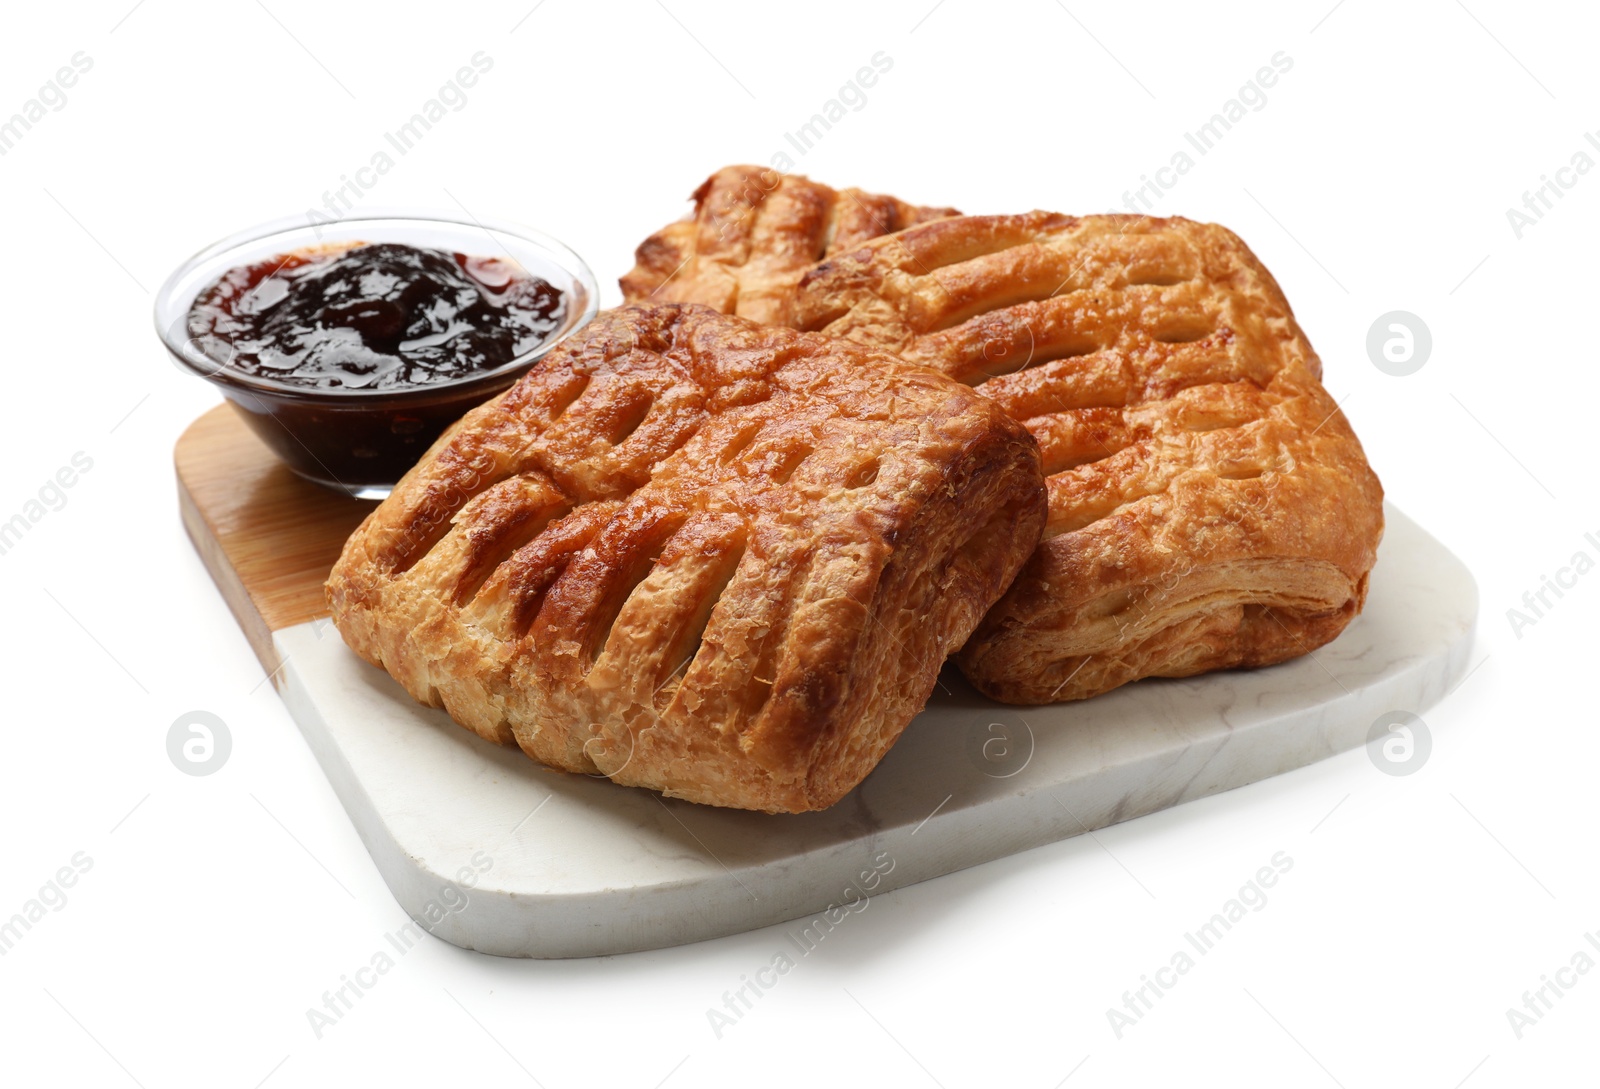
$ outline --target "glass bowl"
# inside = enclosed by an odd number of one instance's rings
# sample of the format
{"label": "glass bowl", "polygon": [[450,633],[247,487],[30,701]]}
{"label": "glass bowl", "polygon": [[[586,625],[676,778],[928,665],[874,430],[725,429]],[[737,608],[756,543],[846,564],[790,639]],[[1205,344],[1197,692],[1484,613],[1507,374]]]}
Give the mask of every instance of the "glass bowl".
{"label": "glass bowl", "polygon": [[[266,224],[223,239],[189,259],[172,274],[155,297],[155,324],[164,344],[180,369],[211,381],[257,435],[295,474],[359,498],[383,498],[447,427],[467,411],[509,388],[557,343],[589,322],[598,310],[598,290],[591,270],[570,248],[536,231],[501,221],[464,221],[425,215],[387,212],[351,216],[335,222],[314,224],[301,217]],[[565,295],[564,319],[540,346],[498,367],[447,381],[401,389],[308,388],[244,373],[205,353],[189,332],[188,317],[196,298],[231,268],[259,263],[293,250],[358,243],[396,243],[515,261]]]}

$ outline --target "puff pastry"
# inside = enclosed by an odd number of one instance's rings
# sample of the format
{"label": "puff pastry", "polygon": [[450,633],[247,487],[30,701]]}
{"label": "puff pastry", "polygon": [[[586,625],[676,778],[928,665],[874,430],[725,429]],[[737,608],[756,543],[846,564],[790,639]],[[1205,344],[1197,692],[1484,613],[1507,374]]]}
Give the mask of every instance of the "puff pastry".
{"label": "puff pastry", "polygon": [[1038,212],[932,221],[837,254],[803,276],[794,323],[888,351],[974,386],[1027,426],[1040,444],[1048,479],[1049,513],[1044,542],[956,659],[985,694],[1015,704],[1089,697],[1143,676],[1180,677],[1220,668],[1270,664],[1309,652],[1334,638],[1361,609],[1382,528],[1382,490],[1345,418],[1321,384],[1319,362],[1273,278],[1240,239],[1222,227],[1176,219],[1111,215],[1079,218]]}
{"label": "puff pastry", "polygon": [[655,233],[636,249],[636,267],[620,279],[624,300],[631,303],[697,302],[765,324],[791,325],[795,287],[803,273],[822,258],[884,234],[937,218],[959,214],[953,209],[914,206],[894,198],[851,188],[838,191],[800,176],[754,166],[730,166],[716,172],[693,193],[694,214]]}
{"label": "puff pastry", "polygon": [[826,808],[866,777],[929,696],[945,656],[960,646],[1033,550],[1044,524],[1045,496],[1037,445],[1022,426],[957,382],[845,341],[765,327],[695,305],[611,310],[548,355],[514,388],[453,425],[349,540],[326,585],[334,621],[352,649],[392,674],[410,693],[486,739],[515,744],[544,764],[712,804],[776,812]]}

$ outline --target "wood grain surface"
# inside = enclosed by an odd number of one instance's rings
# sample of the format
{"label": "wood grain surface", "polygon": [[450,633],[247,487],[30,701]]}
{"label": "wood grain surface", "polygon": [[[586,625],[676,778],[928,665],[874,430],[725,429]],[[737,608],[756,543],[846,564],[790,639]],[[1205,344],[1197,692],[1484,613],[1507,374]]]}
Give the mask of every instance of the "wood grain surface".
{"label": "wood grain surface", "polygon": [[328,615],[322,586],[346,539],[376,503],[353,499],[295,476],[252,433],[231,407],[224,403],[202,415],[180,437],[174,451],[181,515],[191,539],[261,661],[272,672],[280,665],[271,641],[270,632]]}

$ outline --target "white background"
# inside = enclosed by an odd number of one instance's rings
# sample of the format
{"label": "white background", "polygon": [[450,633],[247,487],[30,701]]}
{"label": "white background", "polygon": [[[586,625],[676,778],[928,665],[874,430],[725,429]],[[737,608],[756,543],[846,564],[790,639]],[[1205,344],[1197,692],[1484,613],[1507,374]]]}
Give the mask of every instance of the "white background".
{"label": "white background", "polygon": [[[0,1080],[118,1086],[422,1084],[1019,1086],[1160,1084],[1472,1086],[1592,1083],[1600,971],[1584,977],[1518,1040],[1505,1015],[1599,931],[1594,681],[1600,574],[1587,574],[1533,625],[1514,633],[1506,613],[1600,534],[1595,488],[1595,249],[1600,171],[1586,175],[1518,239],[1505,212],[1583,147],[1596,114],[1595,21],[1577,5],[1438,0],[1193,5],[1040,0],[716,5],[705,1],[434,4],[118,1],[9,7],[0,36],[0,118],[17,108],[79,50],[94,66],[0,161],[5,342],[0,521],[18,512],[76,451],[94,466],[0,563],[7,704],[1,795],[0,918],[17,910],[78,851],[93,867],[0,962]],[[874,899],[718,1040],[705,1013],[782,946],[776,929],[660,952],[575,962],[499,961],[427,940],[318,1040],[305,1014],[405,921],[179,527],[169,455],[179,431],[218,398],[167,362],[150,327],[151,292],[178,261],[222,234],[315,206],[480,49],[494,68],[363,200],[529,221],[586,255],[613,301],[634,247],[716,166],[766,159],[879,50],[894,66],[795,167],[817,179],[980,212],[1111,209],[1280,50],[1294,68],[1154,209],[1227,224],[1244,236],[1282,282],[1391,498],[1468,562],[1483,593],[1474,675],[1426,716],[1434,751],[1416,775],[1389,777],[1358,750],[1274,780]],[[1105,1013],[1279,850],[1295,861],[1269,900],[1119,1040]],[[164,747],[174,717],[197,708],[222,716],[235,739],[229,764],[205,779],[176,772]],[[1366,356],[1368,326],[1399,308],[1432,328],[1433,355],[1415,376],[1389,377]]]}

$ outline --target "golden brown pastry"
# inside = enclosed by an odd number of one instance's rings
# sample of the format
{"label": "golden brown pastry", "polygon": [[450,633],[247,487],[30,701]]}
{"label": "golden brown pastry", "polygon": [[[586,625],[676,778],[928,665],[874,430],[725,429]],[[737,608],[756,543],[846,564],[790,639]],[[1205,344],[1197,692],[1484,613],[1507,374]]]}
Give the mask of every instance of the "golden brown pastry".
{"label": "golden brown pastry", "polygon": [[881,348],[975,386],[1027,426],[1039,442],[1049,480],[1049,519],[1041,548],[957,657],[963,671],[983,692],[1009,703],[1038,703],[1091,696],[1143,676],[1185,676],[1219,668],[1266,665],[1306,653],[1334,638],[1361,609],[1382,528],[1381,488],[1345,418],[1321,385],[1319,362],[1273,278],[1237,236],[1217,225],[1133,216],[1074,217],[1038,212],[934,221],[839,253],[804,276],[795,324]]}
{"label": "golden brown pastry", "polygon": [[714,173],[693,194],[695,209],[690,217],[665,227],[637,247],[635,268],[620,280],[626,303],[696,302],[768,325],[793,325],[791,310],[798,278],[818,260],[878,236],[939,217],[957,215],[955,209],[922,207],[852,188],[837,191],[803,177],[756,166],[731,166]]}
{"label": "golden brown pastry", "polygon": [[1002,593],[1038,541],[1046,507],[1037,447],[1022,426],[957,382],[844,341],[763,327],[695,305],[610,310],[547,356],[515,387],[454,425],[350,538],[326,585],[335,624],[356,653],[388,670],[412,694],[488,740],[517,744],[539,762],[709,804],[777,812],[828,807],[868,774],[929,696],[941,665]]}

